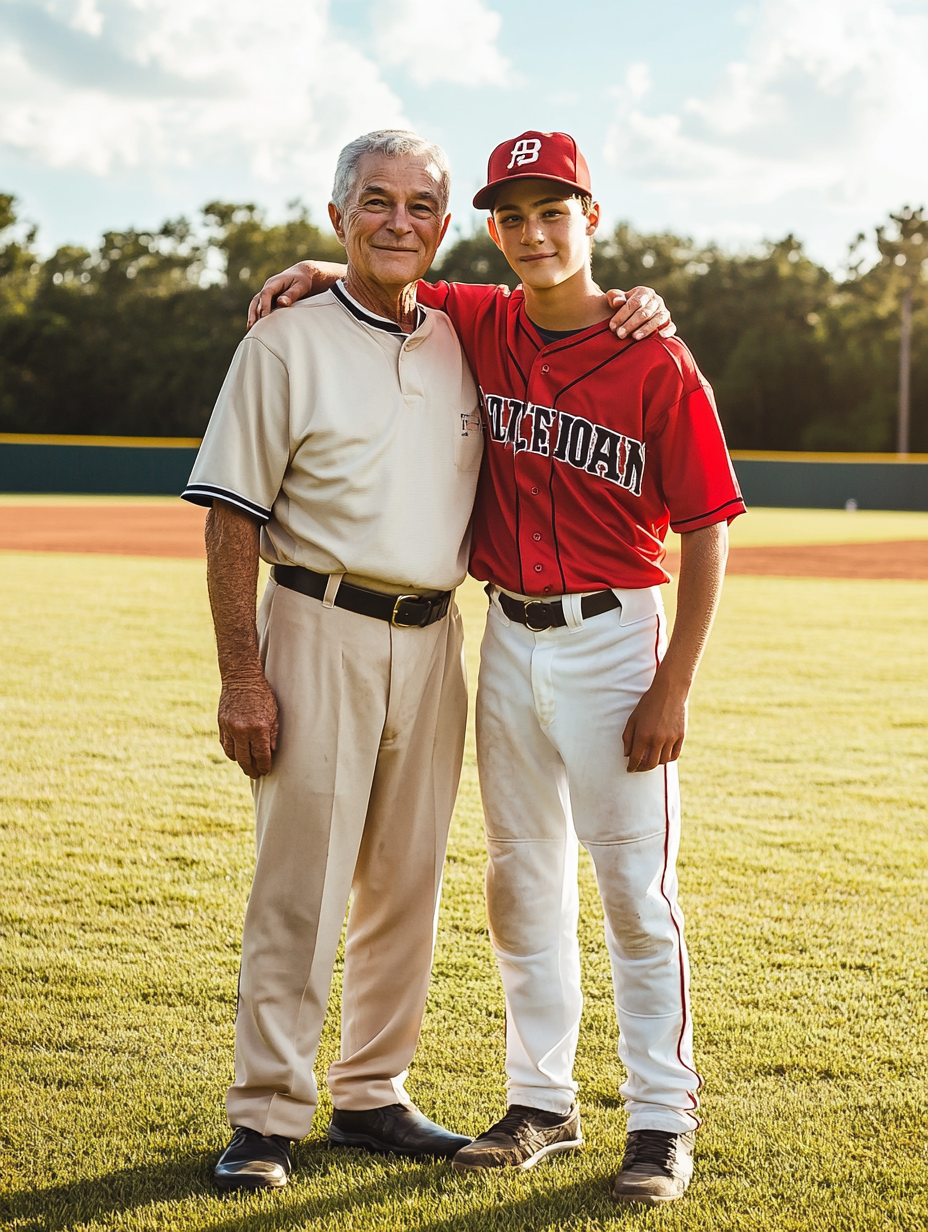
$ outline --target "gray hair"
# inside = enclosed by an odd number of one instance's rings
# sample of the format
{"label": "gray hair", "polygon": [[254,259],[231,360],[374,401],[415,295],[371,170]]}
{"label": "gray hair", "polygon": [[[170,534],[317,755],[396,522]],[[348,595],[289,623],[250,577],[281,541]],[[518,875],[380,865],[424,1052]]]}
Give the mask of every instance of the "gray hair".
{"label": "gray hair", "polygon": [[358,163],[365,154],[376,153],[392,158],[407,156],[423,156],[429,159],[438,172],[440,205],[442,214],[446,214],[450,192],[450,168],[446,154],[441,147],[408,130],[385,129],[372,132],[361,136],[348,143],[339,154],[332,193],[332,202],[339,211],[343,210],[354,186]]}

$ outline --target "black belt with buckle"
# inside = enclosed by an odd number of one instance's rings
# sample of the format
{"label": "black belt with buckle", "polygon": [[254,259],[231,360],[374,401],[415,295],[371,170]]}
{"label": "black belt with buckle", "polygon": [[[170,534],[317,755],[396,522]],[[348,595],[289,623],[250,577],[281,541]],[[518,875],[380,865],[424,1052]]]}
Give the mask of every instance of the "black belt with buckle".
{"label": "black belt with buckle", "polygon": [[[400,628],[426,627],[445,617],[448,612],[453,591],[444,592],[434,597],[428,597],[411,594],[385,594],[342,582],[334,599],[334,606],[373,618],[386,621]],[[284,587],[320,600],[324,598],[330,576],[301,567],[285,565],[274,565],[271,571],[273,580]]]}
{"label": "black belt with buckle", "polygon": [[[567,623],[561,599],[549,601],[533,600],[525,602],[515,599],[499,590],[498,597],[501,608],[509,619],[527,626],[530,631],[541,632],[551,628],[566,627]],[[612,590],[606,590],[582,597],[581,603],[581,613],[584,620],[621,606],[620,602]]]}

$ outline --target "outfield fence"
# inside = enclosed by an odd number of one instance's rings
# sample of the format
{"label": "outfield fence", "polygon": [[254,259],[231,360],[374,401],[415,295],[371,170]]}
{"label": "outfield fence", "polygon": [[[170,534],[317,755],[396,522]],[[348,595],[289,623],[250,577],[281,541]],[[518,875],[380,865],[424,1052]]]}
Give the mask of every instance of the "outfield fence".
{"label": "outfield fence", "polygon": [[[200,442],[195,438],[110,437],[0,434],[0,493],[176,495],[184,488]],[[857,508],[905,511],[928,511],[928,454],[879,454],[733,451],[731,456],[748,506],[811,508],[843,508],[851,501]]]}
{"label": "outfield fence", "polygon": [[16,493],[138,495],[178,495],[186,485],[200,442],[199,438],[171,438],[0,434],[0,493]]}

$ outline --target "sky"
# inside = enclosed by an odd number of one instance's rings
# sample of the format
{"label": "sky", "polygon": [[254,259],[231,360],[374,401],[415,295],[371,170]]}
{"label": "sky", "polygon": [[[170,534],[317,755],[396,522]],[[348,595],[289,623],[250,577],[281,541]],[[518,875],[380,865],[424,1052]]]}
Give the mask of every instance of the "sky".
{"label": "sky", "polygon": [[928,0],[667,0],[650,5],[591,0],[232,0],[0,0],[0,192],[16,193],[23,214],[38,224],[44,251],[65,243],[93,244],[104,229],[156,227],[165,217],[192,216],[207,200],[254,201],[276,219],[299,197],[322,223],[338,149],[354,135],[380,127],[412,127],[445,146],[453,167],[452,225],[467,234],[483,218],[470,206],[493,146],[528,129],[570,131],[586,154],[607,225],[625,218],[644,231],[668,230],[740,249],[793,232],[816,260],[838,269],[851,241],[903,205],[928,205]]}

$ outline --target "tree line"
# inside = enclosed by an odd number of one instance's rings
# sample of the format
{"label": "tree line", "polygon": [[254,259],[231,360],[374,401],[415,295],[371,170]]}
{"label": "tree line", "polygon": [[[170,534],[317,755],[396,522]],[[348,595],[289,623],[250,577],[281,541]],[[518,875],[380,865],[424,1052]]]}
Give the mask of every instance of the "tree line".
{"label": "tree line", "polygon": [[[107,232],[94,250],[66,245],[45,259],[36,253],[36,232],[18,221],[14,197],[0,194],[0,432],[176,436],[201,436],[243,326],[248,302],[268,276],[300,258],[344,259],[335,237],[315,227],[304,207],[294,204],[285,222],[271,224],[254,204],[209,203],[195,224],[182,218],[150,231]],[[622,222],[594,248],[594,275],[602,287],[654,286],[665,298],[683,338],[714,387],[731,448],[768,450],[888,451],[896,449],[901,305],[908,299],[912,326],[910,450],[928,451],[928,215],[906,208],[875,229],[877,263],[865,260],[866,236],[857,236],[840,279],[808,257],[793,236],[739,254],[669,233],[645,234]],[[514,275],[486,234],[476,233],[446,244],[430,276],[514,285]]]}

